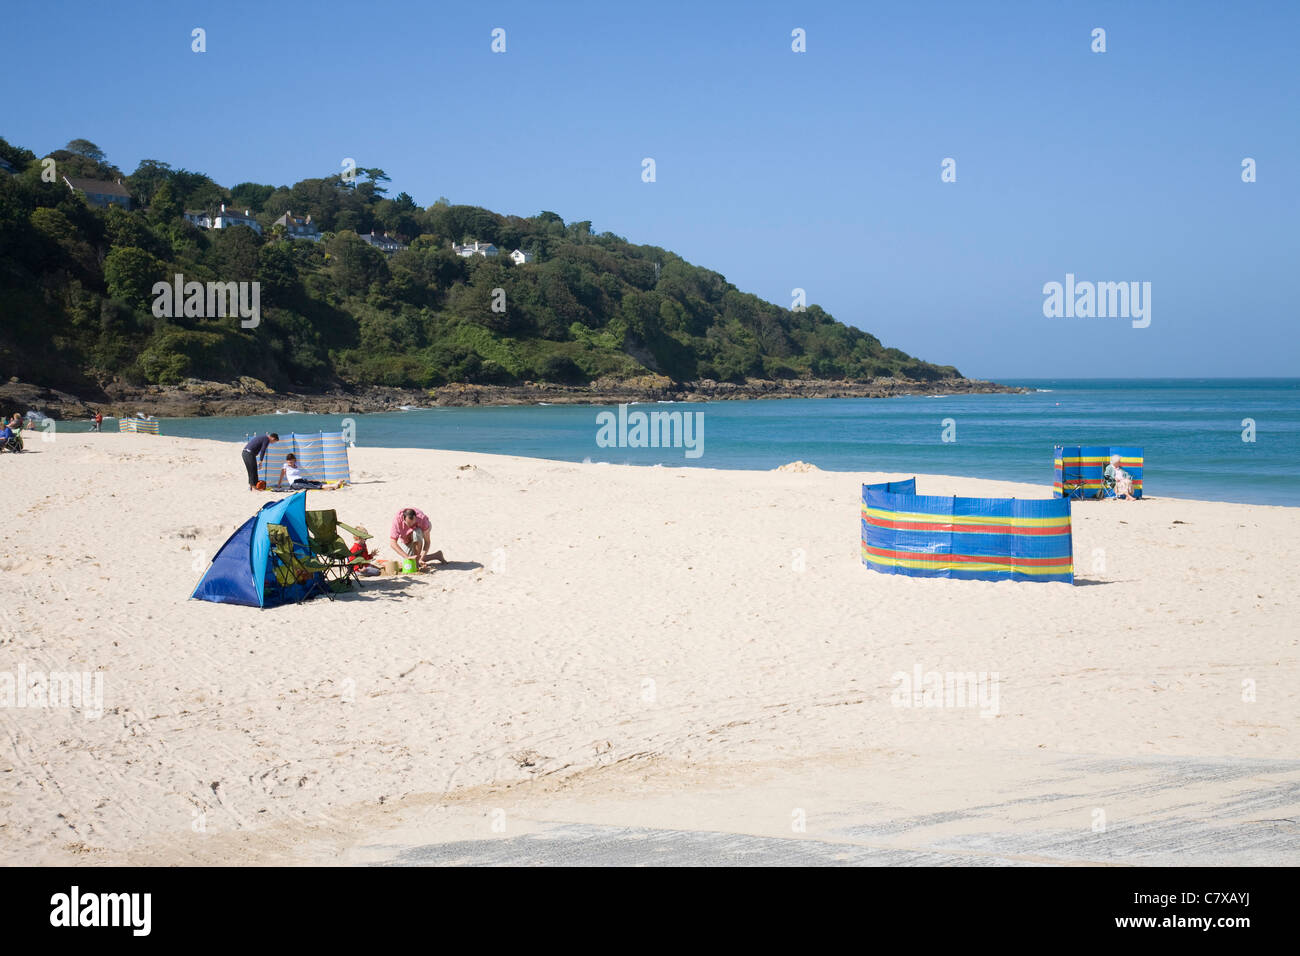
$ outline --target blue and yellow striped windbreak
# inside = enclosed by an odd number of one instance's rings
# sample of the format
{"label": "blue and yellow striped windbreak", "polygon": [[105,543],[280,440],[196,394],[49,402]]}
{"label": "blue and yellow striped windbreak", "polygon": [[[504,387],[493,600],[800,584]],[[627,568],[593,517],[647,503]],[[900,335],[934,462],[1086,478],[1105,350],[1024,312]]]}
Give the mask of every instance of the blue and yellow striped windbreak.
{"label": "blue and yellow striped windbreak", "polygon": [[1143,448],[1128,446],[1054,446],[1054,492],[1058,497],[1079,498],[1114,497],[1114,490],[1105,488],[1104,470],[1112,455],[1119,454],[1121,458],[1120,467],[1131,475],[1134,499],[1143,497]]}
{"label": "blue and yellow striped windbreak", "polygon": [[294,453],[304,477],[320,481],[350,481],[350,471],[346,445],[340,433],[293,433],[281,436],[280,440],[270,445],[264,459],[259,468],[259,477],[271,486],[278,480],[283,462],[289,453]]}
{"label": "blue and yellow striped windbreak", "polygon": [[862,559],[869,568],[884,573],[960,579],[1073,582],[1070,499],[992,499],[926,496],[891,489],[914,487],[914,480],[862,486]]}
{"label": "blue and yellow striped windbreak", "polygon": [[135,433],[159,435],[159,423],[157,419],[137,416],[132,417],[122,418],[118,421],[119,432],[126,433]]}

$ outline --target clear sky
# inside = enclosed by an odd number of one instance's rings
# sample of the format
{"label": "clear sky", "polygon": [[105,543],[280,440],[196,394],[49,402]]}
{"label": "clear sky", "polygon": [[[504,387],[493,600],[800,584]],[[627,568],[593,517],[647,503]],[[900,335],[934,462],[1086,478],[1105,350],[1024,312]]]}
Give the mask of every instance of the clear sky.
{"label": "clear sky", "polygon": [[[788,307],[794,287],[832,313],[919,357],[983,377],[1300,375],[1300,216],[1300,3],[976,3],[526,2],[122,2],[7,5],[0,37],[0,135],[41,155],[79,136],[94,141],[128,174],[143,157],[206,173],[225,186],[248,180],[278,185],[340,171],[343,157],[383,169],[422,206],[440,197],[525,216],[547,209],[715,269],[741,288]],[[1045,319],[1043,284],[1079,280],[1151,282],[1151,325],[1135,330],[1127,319]],[[207,53],[190,51],[194,27],[206,29]],[[956,160],[956,183],[940,182],[941,162]],[[1258,181],[1243,184],[1241,162],[1254,158]],[[505,29],[506,52],[492,53],[492,29]],[[793,29],[806,30],[806,53],[791,51]],[[656,182],[641,181],[645,157],[656,160]],[[1091,51],[1097,27],[1106,30],[1106,53]]]}

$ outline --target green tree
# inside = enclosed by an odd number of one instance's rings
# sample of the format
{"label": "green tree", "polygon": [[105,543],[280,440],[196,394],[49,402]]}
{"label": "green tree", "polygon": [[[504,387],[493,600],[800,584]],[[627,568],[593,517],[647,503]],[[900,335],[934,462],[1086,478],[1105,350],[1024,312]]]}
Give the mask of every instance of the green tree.
{"label": "green tree", "polygon": [[245,226],[235,226],[213,231],[208,261],[220,281],[255,281],[259,265],[259,252],[262,242],[259,236],[251,229]]}
{"label": "green tree", "polygon": [[69,152],[100,164],[105,163],[106,159],[105,153],[95,144],[88,140],[78,138],[67,143],[65,149]]}
{"label": "green tree", "polygon": [[170,180],[173,173],[169,164],[158,160],[146,159],[141,161],[136,170],[127,179],[127,184],[138,204],[144,206],[150,205],[158,189]]}
{"label": "green tree", "polygon": [[143,249],[128,246],[113,248],[106,257],[104,263],[104,276],[110,296],[127,304],[133,308],[142,309],[149,307],[153,299],[152,289],[154,284],[164,279],[166,270],[165,264]]}
{"label": "green tree", "polygon": [[236,208],[246,208],[255,213],[261,213],[267,201],[275,191],[275,187],[268,185],[246,182],[231,187],[230,191],[231,201]]}
{"label": "green tree", "polygon": [[176,194],[176,190],[170,180],[161,183],[153,194],[149,209],[149,218],[156,223],[168,223],[180,217],[184,208]]}

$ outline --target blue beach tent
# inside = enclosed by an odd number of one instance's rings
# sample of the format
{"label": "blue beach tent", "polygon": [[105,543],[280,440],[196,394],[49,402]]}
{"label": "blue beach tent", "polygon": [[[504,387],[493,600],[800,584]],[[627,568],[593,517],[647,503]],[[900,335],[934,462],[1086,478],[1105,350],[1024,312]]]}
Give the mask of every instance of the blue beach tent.
{"label": "blue beach tent", "polygon": [[305,491],[266,504],[243,524],[220,548],[191,596],[195,599],[254,607],[269,607],[298,601],[319,583],[312,579],[285,588],[275,587],[268,595],[266,585],[271,566],[270,544],[267,524],[284,525],[297,550],[308,551]]}

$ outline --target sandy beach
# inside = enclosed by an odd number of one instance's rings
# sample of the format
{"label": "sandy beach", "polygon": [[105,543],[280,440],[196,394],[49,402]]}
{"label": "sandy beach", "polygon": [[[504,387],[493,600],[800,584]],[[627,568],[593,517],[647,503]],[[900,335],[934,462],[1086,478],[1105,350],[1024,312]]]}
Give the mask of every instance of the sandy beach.
{"label": "sandy beach", "polygon": [[[395,511],[409,505],[426,511],[450,566],[430,574],[366,580],[356,593],[263,611],[187,600],[214,551],[269,496],[246,491],[236,444],[169,437],[27,433],[28,454],[0,456],[10,509],[1,560],[0,673],[103,672],[103,716],[70,707],[0,706],[0,862],[153,864],[399,862],[412,846],[457,845],[432,862],[476,861],[472,847],[571,825],[838,843],[846,854],[944,851],[961,862],[1300,862],[1300,631],[1297,627],[1299,509],[1161,498],[1155,476],[1146,502],[1077,504],[1074,511],[1075,584],[949,581],[874,574],[859,560],[860,483],[909,476],[891,472],[751,472],[567,463],[445,451],[353,448],[353,486],[307,498],[385,539]],[[996,706],[899,706],[897,673],[996,673]],[[1050,461],[1040,485],[918,475],[921,494],[1050,497]],[[1130,839],[1140,825],[1165,826],[1164,835],[1121,854],[1103,838]]]}

